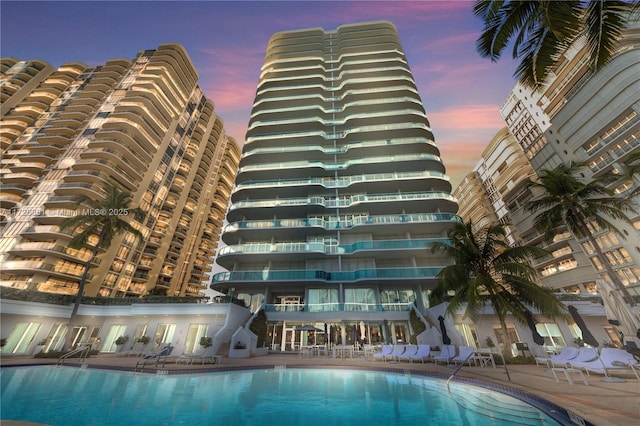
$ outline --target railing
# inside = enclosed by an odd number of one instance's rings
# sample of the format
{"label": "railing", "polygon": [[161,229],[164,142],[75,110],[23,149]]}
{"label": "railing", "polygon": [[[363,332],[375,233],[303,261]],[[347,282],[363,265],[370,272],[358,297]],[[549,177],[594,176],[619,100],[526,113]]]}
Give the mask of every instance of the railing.
{"label": "railing", "polygon": [[[455,370],[449,377],[446,382],[448,393],[451,393],[450,388],[450,382],[462,368],[471,358],[477,354],[475,352],[471,352],[466,358]],[[510,377],[505,360],[502,353],[497,353],[500,357],[504,366],[507,375],[508,381],[511,381]],[[490,355],[495,355],[492,351]]]}
{"label": "railing", "polygon": [[79,345],[79,347],[59,357],[57,362],[57,366],[62,366],[65,360],[75,355],[80,354],[79,361],[85,361],[88,356],[93,344],[88,343],[84,343]]}

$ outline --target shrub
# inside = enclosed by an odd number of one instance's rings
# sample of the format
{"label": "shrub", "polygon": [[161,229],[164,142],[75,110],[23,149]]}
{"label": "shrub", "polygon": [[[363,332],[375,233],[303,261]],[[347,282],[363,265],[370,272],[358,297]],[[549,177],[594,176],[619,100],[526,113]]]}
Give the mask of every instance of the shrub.
{"label": "shrub", "polygon": [[204,347],[205,348],[212,346],[212,337],[202,336],[200,340],[200,345]]}
{"label": "shrub", "polygon": [[129,339],[129,337],[127,336],[120,336],[115,340],[115,344],[118,345],[122,345],[126,343]]}

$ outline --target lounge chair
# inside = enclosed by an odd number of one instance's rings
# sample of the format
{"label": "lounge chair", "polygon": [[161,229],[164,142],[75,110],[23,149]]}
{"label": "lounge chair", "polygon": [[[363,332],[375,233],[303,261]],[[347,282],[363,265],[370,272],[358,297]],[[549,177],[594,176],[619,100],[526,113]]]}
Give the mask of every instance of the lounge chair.
{"label": "lounge chair", "polygon": [[391,345],[383,345],[381,351],[373,354],[373,357],[374,361],[377,360],[385,360],[385,358],[391,354],[393,350],[393,346]]}
{"label": "lounge chair", "polygon": [[141,356],[145,354],[145,350],[148,344],[149,343],[140,342],[136,341],[133,346],[128,350],[123,351],[116,354],[118,356],[126,357],[133,356]]}
{"label": "lounge chair", "polygon": [[192,354],[183,354],[176,358],[176,364],[183,362],[187,364],[192,364],[195,362],[201,362],[202,366],[206,362],[217,363],[221,363],[221,357],[218,355],[216,355],[217,350],[212,347],[209,347],[205,349]]}
{"label": "lounge chair", "polygon": [[386,360],[397,361],[398,357],[404,353],[406,349],[407,345],[394,345],[393,350],[390,355],[389,355],[384,359]]}
{"label": "lounge chair", "polygon": [[419,343],[416,354],[410,357],[410,362],[416,361],[420,360],[423,364],[425,360],[425,359],[429,360],[430,356],[430,352],[431,350],[430,345],[426,344],[422,344],[421,346]]}
{"label": "lounge chair", "polygon": [[169,344],[156,352],[152,352],[146,355],[139,359],[134,370],[135,372],[139,366],[141,369],[141,372],[145,365],[151,364],[155,364],[157,367],[161,362],[163,367],[166,363],[168,357],[173,349],[173,345]]}
{"label": "lounge chair", "polygon": [[417,353],[418,347],[419,346],[415,345],[409,344],[411,345],[407,345],[403,353],[397,356],[397,360],[400,361],[404,360],[409,361],[410,361],[411,357],[415,355]]}
{"label": "lounge chair", "polygon": [[465,363],[469,363],[470,367],[473,363],[475,366],[475,349],[470,346],[460,346],[458,349],[458,355],[450,360],[456,364],[461,363],[461,364]]}
{"label": "lounge chair", "polygon": [[446,363],[449,364],[449,363],[455,356],[455,346],[453,345],[442,345],[442,348],[439,354],[433,357],[433,359],[436,364],[441,361]]}
{"label": "lounge chair", "polygon": [[578,353],[576,357],[565,363],[565,367],[566,366],[576,367],[575,366],[583,363],[592,361],[597,359],[599,355],[597,349],[590,347],[580,347]]}
{"label": "lounge chair", "polygon": [[556,364],[561,365],[566,365],[566,363],[577,357],[579,352],[578,348],[572,347],[564,347],[559,354],[546,357],[535,357],[537,363],[545,363],[547,367],[551,367]]}
{"label": "lounge chair", "polygon": [[588,374],[592,372],[608,376],[608,372],[613,371],[631,371],[639,381],[640,379],[640,365],[633,355],[622,349],[614,348],[602,348],[600,352],[600,356],[595,360],[573,364],[570,365],[575,368],[579,368],[585,370]]}

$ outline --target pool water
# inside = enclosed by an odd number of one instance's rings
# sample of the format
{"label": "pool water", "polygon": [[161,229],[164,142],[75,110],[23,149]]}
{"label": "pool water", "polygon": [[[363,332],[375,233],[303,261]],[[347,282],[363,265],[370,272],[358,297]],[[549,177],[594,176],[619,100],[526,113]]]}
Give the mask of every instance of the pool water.
{"label": "pool water", "polygon": [[1,370],[1,419],[38,422],[53,426],[86,425],[111,426],[158,425],[207,425],[211,426],[262,425],[412,425],[555,425],[559,424],[541,411],[513,397],[479,387],[452,383],[450,396],[444,381],[426,377],[373,371],[321,369],[283,369],[235,371],[186,375],[156,375],[65,367],[7,367]]}

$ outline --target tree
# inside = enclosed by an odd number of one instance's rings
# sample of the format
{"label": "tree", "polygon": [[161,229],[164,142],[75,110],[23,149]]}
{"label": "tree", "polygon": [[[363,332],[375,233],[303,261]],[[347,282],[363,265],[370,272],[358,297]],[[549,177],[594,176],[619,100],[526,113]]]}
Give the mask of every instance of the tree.
{"label": "tree", "polygon": [[497,61],[509,43],[513,41],[513,58],[521,60],[514,75],[522,84],[532,87],[542,84],[554,65],[560,53],[582,36],[586,41],[591,69],[597,71],[606,65],[614,53],[617,43],[628,23],[631,12],[639,6],[639,1],[593,0],[587,2],[576,0],[567,1],[551,0],[528,1],[516,0],[476,0],[473,8],[474,14],[484,21],[484,28],[476,43],[478,53],[482,56]]}
{"label": "tree", "polygon": [[93,245],[90,256],[87,260],[80,281],[71,317],[75,317],[82,299],[89,271],[100,249],[107,249],[115,236],[123,232],[128,232],[137,237],[142,237],[141,233],[129,223],[127,219],[132,218],[140,222],[146,214],[140,208],[130,208],[132,194],[122,189],[115,181],[108,181],[103,188],[105,195],[104,199],[95,200],[85,195],[79,195],[74,200],[79,214],[69,217],[61,223],[60,228],[64,230],[72,230],[75,234],[69,243],[69,248],[80,249],[86,247],[89,243],[90,238],[97,235],[97,241]]}
{"label": "tree", "polygon": [[451,243],[436,242],[432,248],[433,252],[445,253],[454,260],[454,264],[444,267],[438,275],[439,281],[431,296],[437,301],[445,300],[448,294],[453,293],[449,301],[448,311],[454,312],[460,307],[465,306],[465,316],[475,321],[487,303],[491,304],[500,323],[504,339],[504,357],[511,358],[511,343],[507,329],[506,316],[510,313],[519,321],[526,325],[526,312],[533,309],[552,318],[566,317],[565,307],[553,294],[551,289],[540,286],[537,281],[537,271],[529,264],[532,258],[541,257],[548,254],[545,250],[532,246],[509,246],[504,227],[499,224],[491,224],[474,233],[472,222],[454,224],[448,234]]}
{"label": "tree", "polygon": [[561,227],[565,226],[577,240],[586,238],[593,248],[600,263],[605,269],[611,280],[629,304],[634,307],[635,302],[604,254],[589,225],[593,224],[599,229],[612,231],[624,237],[624,235],[612,224],[611,219],[617,220],[632,224],[626,213],[631,209],[632,198],[618,196],[608,187],[619,179],[616,175],[609,174],[587,180],[579,177],[580,171],[585,167],[585,163],[572,163],[568,165],[562,164],[551,170],[542,170],[537,181],[531,181],[529,185],[531,189],[540,191],[540,195],[528,202],[526,208],[529,212],[539,212],[535,217],[534,222],[536,229],[543,234],[547,241],[551,241],[555,235],[561,231]]}

